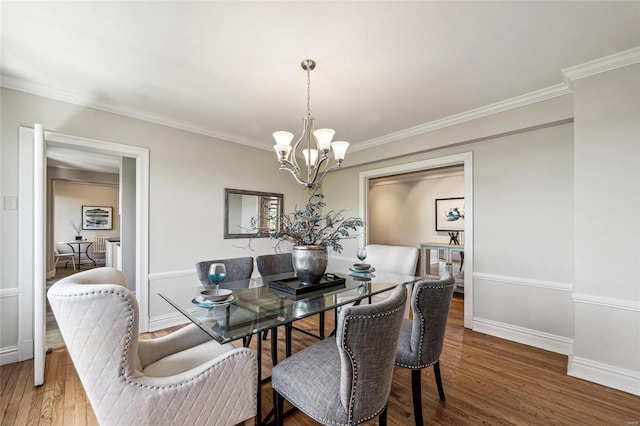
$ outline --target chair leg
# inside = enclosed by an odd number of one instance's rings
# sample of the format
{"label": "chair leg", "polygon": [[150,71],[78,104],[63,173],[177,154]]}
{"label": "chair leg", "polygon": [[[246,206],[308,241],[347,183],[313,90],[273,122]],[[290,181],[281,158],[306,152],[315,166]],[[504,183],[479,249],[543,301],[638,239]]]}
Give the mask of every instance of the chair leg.
{"label": "chair leg", "polygon": [[386,405],[381,413],[380,412],[379,419],[379,426],[387,426],[387,411],[388,405]]}
{"label": "chair leg", "polygon": [[320,312],[319,317],[319,335],[320,339],[324,339],[325,337],[325,312]]}
{"label": "chair leg", "polygon": [[422,408],[421,395],[421,370],[420,369],[416,370],[411,370],[412,384],[412,393],[414,409],[414,417],[416,426],[422,426],[423,424]]}
{"label": "chair leg", "polygon": [[434,369],[434,373],[438,390],[440,399],[442,402],[446,401],[442,383],[441,375],[440,373],[439,360],[433,364]]}
{"label": "chair leg", "polygon": [[[246,349],[247,348],[250,346],[252,335],[247,336],[243,337],[243,345]],[[258,335],[258,339],[260,338]]]}
{"label": "chair leg", "polygon": [[276,397],[276,403],[275,424],[278,426],[283,426],[284,412],[284,399],[278,392],[274,391],[274,393]]}

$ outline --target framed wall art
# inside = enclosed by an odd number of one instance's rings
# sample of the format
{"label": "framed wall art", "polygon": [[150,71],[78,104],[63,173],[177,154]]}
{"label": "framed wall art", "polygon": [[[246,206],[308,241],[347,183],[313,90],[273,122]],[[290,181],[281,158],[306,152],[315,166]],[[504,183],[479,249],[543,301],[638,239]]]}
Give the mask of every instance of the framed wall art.
{"label": "framed wall art", "polygon": [[108,206],[82,206],[82,230],[109,230],[113,229],[113,208]]}
{"label": "framed wall art", "polygon": [[435,199],[435,205],[436,213],[435,217],[436,221],[436,231],[464,231],[465,219],[464,197],[460,197],[458,198],[453,198]]}

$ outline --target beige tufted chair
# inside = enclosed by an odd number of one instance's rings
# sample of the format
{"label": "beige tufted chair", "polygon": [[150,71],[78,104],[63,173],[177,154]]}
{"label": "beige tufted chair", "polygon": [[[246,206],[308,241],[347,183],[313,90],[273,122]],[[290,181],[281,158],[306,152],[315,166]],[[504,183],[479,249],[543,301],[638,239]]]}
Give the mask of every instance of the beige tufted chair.
{"label": "beige tufted chair", "polygon": [[256,356],[250,349],[218,344],[193,324],[164,337],[146,340],[138,340],[138,304],[133,294],[127,289],[125,276],[114,268],[97,268],[70,276],[53,285],[47,295],[72,360],[100,425],[234,425],[256,416],[257,370]]}

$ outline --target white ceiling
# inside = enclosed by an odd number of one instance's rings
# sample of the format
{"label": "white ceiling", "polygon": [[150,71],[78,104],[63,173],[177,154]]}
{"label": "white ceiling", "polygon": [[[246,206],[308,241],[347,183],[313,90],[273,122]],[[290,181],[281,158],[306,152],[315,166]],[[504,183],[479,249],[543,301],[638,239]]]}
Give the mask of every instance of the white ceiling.
{"label": "white ceiling", "polygon": [[47,146],[47,166],[66,169],[83,170],[102,173],[119,174],[122,158],[117,156],[56,146]]}
{"label": "white ceiling", "polygon": [[612,2],[330,2],[316,1],[292,2],[13,2],[2,2],[1,85],[60,98],[271,150],[273,131],[287,129],[299,135],[306,106],[306,75],[299,65],[303,58],[315,59],[319,65],[311,74],[311,104],[317,127],[333,127],[337,138],[357,144],[562,83],[562,69],[640,46],[640,1]]}

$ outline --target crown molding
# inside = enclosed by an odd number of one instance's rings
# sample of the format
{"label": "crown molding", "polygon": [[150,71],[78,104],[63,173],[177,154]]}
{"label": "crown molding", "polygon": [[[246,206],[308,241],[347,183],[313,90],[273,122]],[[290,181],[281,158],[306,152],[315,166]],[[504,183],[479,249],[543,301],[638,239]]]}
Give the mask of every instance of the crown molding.
{"label": "crown molding", "polygon": [[572,88],[573,81],[630,65],[640,62],[640,47],[636,47],[628,50],[571,67],[562,69],[563,78],[568,87]]}
{"label": "crown molding", "polygon": [[550,99],[572,93],[569,87],[566,84],[562,83],[482,107],[410,128],[366,141],[353,146],[352,152],[371,148],[414,136],[430,132],[447,127],[521,107]]}
{"label": "crown molding", "polygon": [[206,127],[187,121],[178,120],[136,108],[115,104],[100,102],[83,95],[69,91],[47,87],[29,82],[13,77],[0,74],[0,86],[10,89],[82,106],[141,120],[186,131],[264,150],[271,151],[272,147],[267,147],[262,143],[237,135]]}

